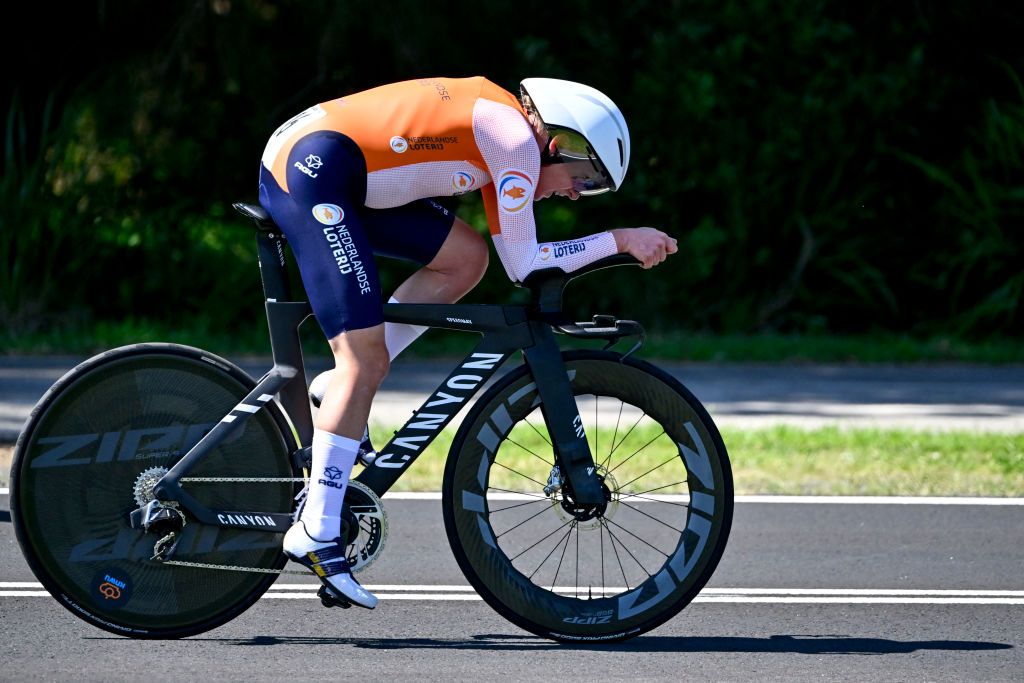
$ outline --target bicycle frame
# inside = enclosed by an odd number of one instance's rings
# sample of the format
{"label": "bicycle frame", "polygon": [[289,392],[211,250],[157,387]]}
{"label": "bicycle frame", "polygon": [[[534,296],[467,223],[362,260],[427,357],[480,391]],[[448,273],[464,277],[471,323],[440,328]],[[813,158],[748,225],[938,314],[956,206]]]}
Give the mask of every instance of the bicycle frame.
{"label": "bicycle frame", "polygon": [[[570,276],[561,271],[537,274],[528,284],[535,294],[532,306],[453,304],[385,304],[385,321],[480,333],[482,340],[430,395],[378,454],[376,461],[354,478],[382,496],[495,372],[516,350],[522,350],[541,399],[541,408],[552,439],[557,461],[578,504],[595,505],[604,502],[602,491],[553,328],[578,336],[616,340],[625,336],[642,335],[642,328],[631,321],[617,321],[609,328],[607,316],[592,323],[560,323],[561,293]],[[232,434],[276,396],[298,435],[300,450],[293,456],[301,457],[301,446],[311,443],[313,429],[298,328],[313,313],[307,301],[290,301],[282,236],[264,221],[257,235],[259,257],[274,364],[256,387],[177,462],[153,489],[159,502],[175,501],[201,523],[236,528],[285,533],[292,523],[292,514],[211,510],[182,489],[180,481],[215,447]],[[632,262],[613,258],[598,267]],[[132,526],[139,526],[141,509],[132,514]]]}

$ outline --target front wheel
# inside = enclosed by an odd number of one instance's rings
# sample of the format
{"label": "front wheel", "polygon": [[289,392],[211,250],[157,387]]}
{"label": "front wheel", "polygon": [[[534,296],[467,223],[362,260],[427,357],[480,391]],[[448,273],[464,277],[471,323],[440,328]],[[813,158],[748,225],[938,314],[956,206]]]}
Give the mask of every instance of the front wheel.
{"label": "front wheel", "polygon": [[570,351],[562,355],[606,497],[603,506],[578,506],[565,494],[534,381],[525,366],[508,374],[481,398],[463,423],[451,448],[444,478],[443,508],[449,542],[465,576],[488,604],[512,622],[537,635],[563,641],[625,640],[654,628],[682,610],[709,580],[724,550],[732,519],[733,489],[729,459],[717,429],[700,402],[680,382],[648,363],[608,352]]}

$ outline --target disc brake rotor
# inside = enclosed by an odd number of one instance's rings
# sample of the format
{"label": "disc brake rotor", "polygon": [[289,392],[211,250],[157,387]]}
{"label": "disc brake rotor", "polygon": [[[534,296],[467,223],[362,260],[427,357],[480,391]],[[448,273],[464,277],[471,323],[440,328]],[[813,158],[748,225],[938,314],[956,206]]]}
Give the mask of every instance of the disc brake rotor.
{"label": "disc brake rotor", "polygon": [[563,486],[554,499],[560,503],[553,507],[561,520],[567,524],[575,521],[576,528],[584,530],[599,528],[602,524],[602,520],[613,518],[618,508],[619,502],[618,483],[605,467],[598,466],[596,474],[601,481],[606,497],[606,503],[602,506],[582,506],[575,503],[566,493]]}

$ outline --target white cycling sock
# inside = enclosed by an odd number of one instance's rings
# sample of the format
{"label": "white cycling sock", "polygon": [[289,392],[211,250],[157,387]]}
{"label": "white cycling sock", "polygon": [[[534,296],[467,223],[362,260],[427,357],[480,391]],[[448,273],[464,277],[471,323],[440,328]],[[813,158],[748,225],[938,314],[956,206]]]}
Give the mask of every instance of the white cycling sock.
{"label": "white cycling sock", "polygon": [[[385,322],[385,341],[389,354],[390,359],[393,360],[413,342],[428,329],[427,327],[401,323],[397,323]],[[401,303],[393,296],[389,299],[388,303]]]}
{"label": "white cycling sock", "polygon": [[340,532],[340,518],[346,487],[358,452],[359,441],[317,429],[315,429],[312,442],[312,461],[308,494],[301,516],[308,534],[315,540],[328,541],[337,537]]}

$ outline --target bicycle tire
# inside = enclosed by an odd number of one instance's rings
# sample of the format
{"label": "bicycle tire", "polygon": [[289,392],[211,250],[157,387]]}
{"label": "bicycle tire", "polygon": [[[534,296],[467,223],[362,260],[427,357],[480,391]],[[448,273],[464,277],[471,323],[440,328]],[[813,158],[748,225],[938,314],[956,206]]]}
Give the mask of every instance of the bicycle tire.
{"label": "bicycle tire", "polygon": [[[49,593],[76,616],[106,631],[135,638],[178,638],[204,632],[233,619],[252,605],[276,579],[276,574],[222,571],[165,565],[151,559],[156,536],[129,527],[128,513],[138,506],[134,487],[142,472],[172,466],[257,385],[254,380],[237,366],[203,350],[175,344],[137,344],[108,351],[81,363],[52,386],[35,406],[16,445],[12,464],[11,510],[16,536],[31,569]],[[271,401],[214,450],[190,473],[190,477],[300,477],[291,460],[296,441],[282,411]],[[191,520],[185,525],[173,559],[276,569],[285,566],[280,534],[206,526]],[[227,483],[184,485],[201,503],[215,509],[290,512],[297,484],[281,483]]]}
{"label": "bicycle tire", "polygon": [[[621,641],[640,635],[670,619],[690,603],[708,581],[724,551],[732,521],[733,487],[728,456],[718,430],[702,405],[679,381],[649,363],[606,351],[569,351],[562,354],[606,494],[606,506],[599,511],[577,507],[562,488],[549,499],[540,488],[549,483],[555,461],[540,411],[540,399],[527,366],[518,367],[495,384],[477,403],[464,420],[450,450],[443,484],[443,510],[449,544],[466,578],[489,605],[514,624],[537,635],[559,641]],[[527,525],[554,529],[548,536],[527,535]],[[569,587],[558,585],[560,574],[568,581],[575,570],[575,579]],[[618,405],[614,431],[609,427]]]}

